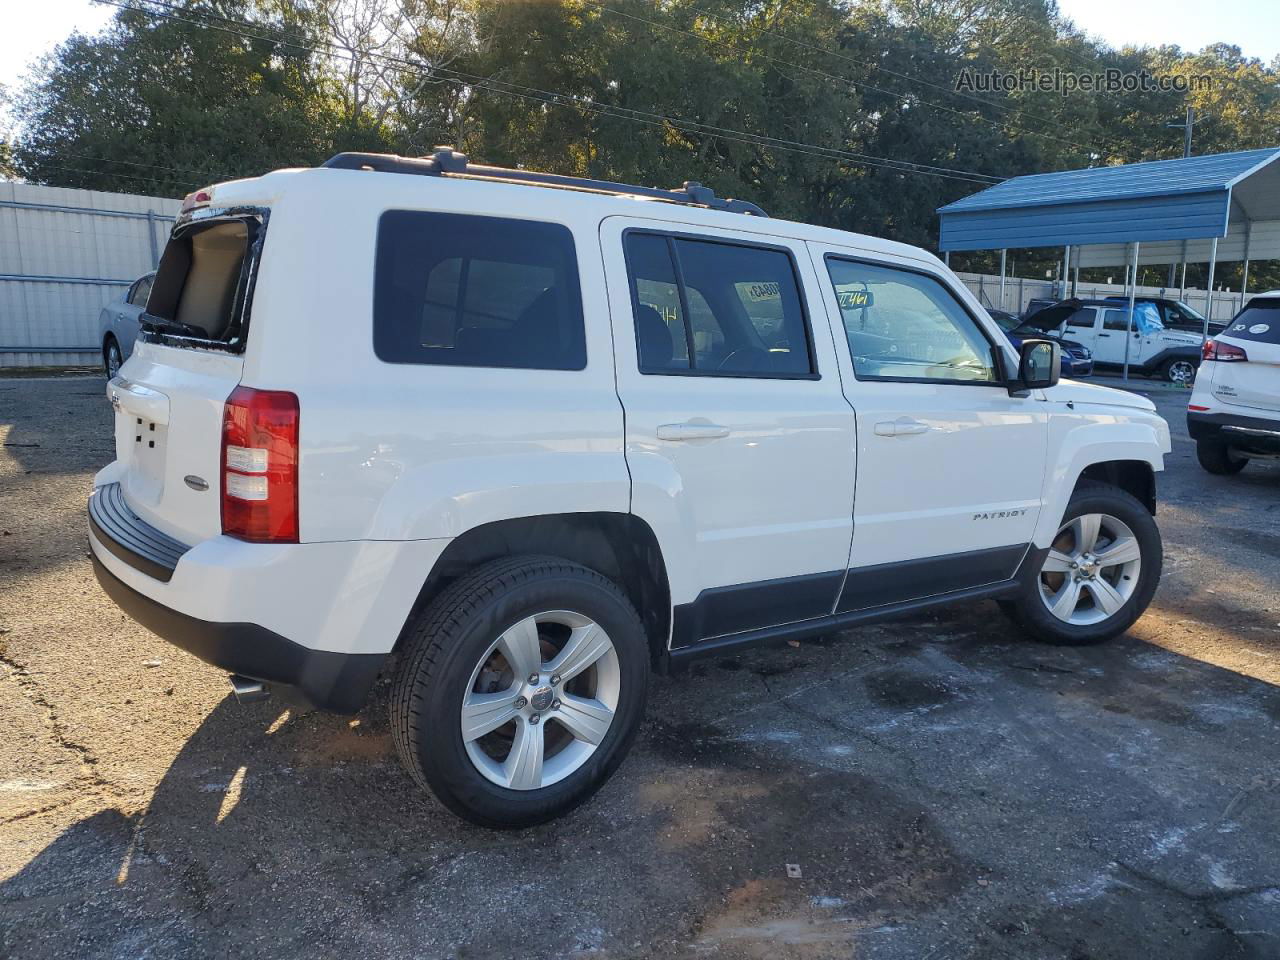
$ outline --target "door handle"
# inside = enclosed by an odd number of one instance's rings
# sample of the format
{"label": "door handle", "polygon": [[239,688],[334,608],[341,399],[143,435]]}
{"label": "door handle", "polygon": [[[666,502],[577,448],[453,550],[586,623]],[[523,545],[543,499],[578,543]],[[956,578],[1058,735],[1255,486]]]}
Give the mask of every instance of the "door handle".
{"label": "door handle", "polygon": [[1099,333],[1097,336],[1101,338],[1104,337],[1109,337],[1112,335],[1108,333]]}
{"label": "door handle", "polygon": [[685,423],[665,424],[657,426],[656,433],[658,439],[668,441],[683,441],[703,439],[713,439],[726,438],[731,434],[728,427],[710,423],[687,422]]}
{"label": "door handle", "polygon": [[879,436],[889,437],[919,435],[927,432],[931,429],[929,424],[910,418],[903,417],[893,421],[885,421],[874,424],[874,433]]}

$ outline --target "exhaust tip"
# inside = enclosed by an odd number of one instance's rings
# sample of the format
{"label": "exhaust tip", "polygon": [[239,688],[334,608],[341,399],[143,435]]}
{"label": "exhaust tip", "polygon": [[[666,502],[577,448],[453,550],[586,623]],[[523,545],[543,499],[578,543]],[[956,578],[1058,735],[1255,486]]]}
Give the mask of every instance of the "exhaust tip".
{"label": "exhaust tip", "polygon": [[229,678],[234,694],[238,702],[242,704],[258,702],[269,698],[271,694],[270,689],[265,683],[236,674],[232,674]]}

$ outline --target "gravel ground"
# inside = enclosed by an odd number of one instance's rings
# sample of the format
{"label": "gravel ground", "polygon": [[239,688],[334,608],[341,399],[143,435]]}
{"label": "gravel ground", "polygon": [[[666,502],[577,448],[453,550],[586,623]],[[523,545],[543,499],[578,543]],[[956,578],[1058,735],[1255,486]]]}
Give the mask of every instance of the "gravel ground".
{"label": "gravel ground", "polygon": [[0,957],[12,958],[255,957],[499,957],[988,958],[1280,957],[1280,463],[1252,464],[1237,478],[1215,478],[1199,470],[1181,416],[1187,393],[1140,382],[1174,427],[1174,449],[1160,487],[1167,570],[1153,607],[1126,637],[1102,648],[1061,650],[1025,642],[987,602],[716,662],[653,683],[649,714],[633,755],[596,799],[563,821],[518,834],[468,828],[414,788],[393,757],[382,696],[356,719],[288,712],[277,703],[237,706],[222,675],[133,625],[99,591],[88,563],[82,512],[93,472],[112,457],[101,379],[53,380],[0,380]]}

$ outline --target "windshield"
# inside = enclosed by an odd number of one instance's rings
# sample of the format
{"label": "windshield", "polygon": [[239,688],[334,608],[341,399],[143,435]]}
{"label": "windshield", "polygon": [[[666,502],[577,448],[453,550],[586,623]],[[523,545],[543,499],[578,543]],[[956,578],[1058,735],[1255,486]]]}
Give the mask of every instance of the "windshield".
{"label": "windshield", "polygon": [[1196,310],[1192,308],[1184,302],[1179,300],[1175,303],[1180,312],[1194,320],[1200,321],[1204,321],[1204,316]]}
{"label": "windshield", "polygon": [[1000,328],[1006,333],[1011,332],[1021,325],[1022,321],[1020,317],[1004,311],[992,310],[990,314]]}

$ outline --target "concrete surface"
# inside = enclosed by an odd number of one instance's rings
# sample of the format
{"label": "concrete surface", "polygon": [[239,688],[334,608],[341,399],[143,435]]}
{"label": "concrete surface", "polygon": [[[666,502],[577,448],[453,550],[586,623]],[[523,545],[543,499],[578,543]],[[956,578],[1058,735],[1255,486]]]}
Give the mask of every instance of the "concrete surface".
{"label": "concrete surface", "polygon": [[1238,478],[1214,478],[1197,467],[1181,416],[1187,393],[1143,383],[1173,425],[1175,448],[1161,486],[1167,572],[1152,609],[1127,637],[1099,649],[1052,649],[1024,641],[986,601],[783,649],[705,663],[688,675],[654,681],[648,717],[633,755],[596,799],[564,821],[519,834],[498,834],[465,826],[411,786],[394,759],[381,699],[356,719],[286,713],[277,703],[238,707],[221,675],[128,622],[100,593],[87,562],[82,513],[93,471],[112,456],[101,379],[0,381],[0,938],[4,958],[265,957],[491,957],[930,958],[1256,958],[1280,956],[1280,464],[1251,464]]}

